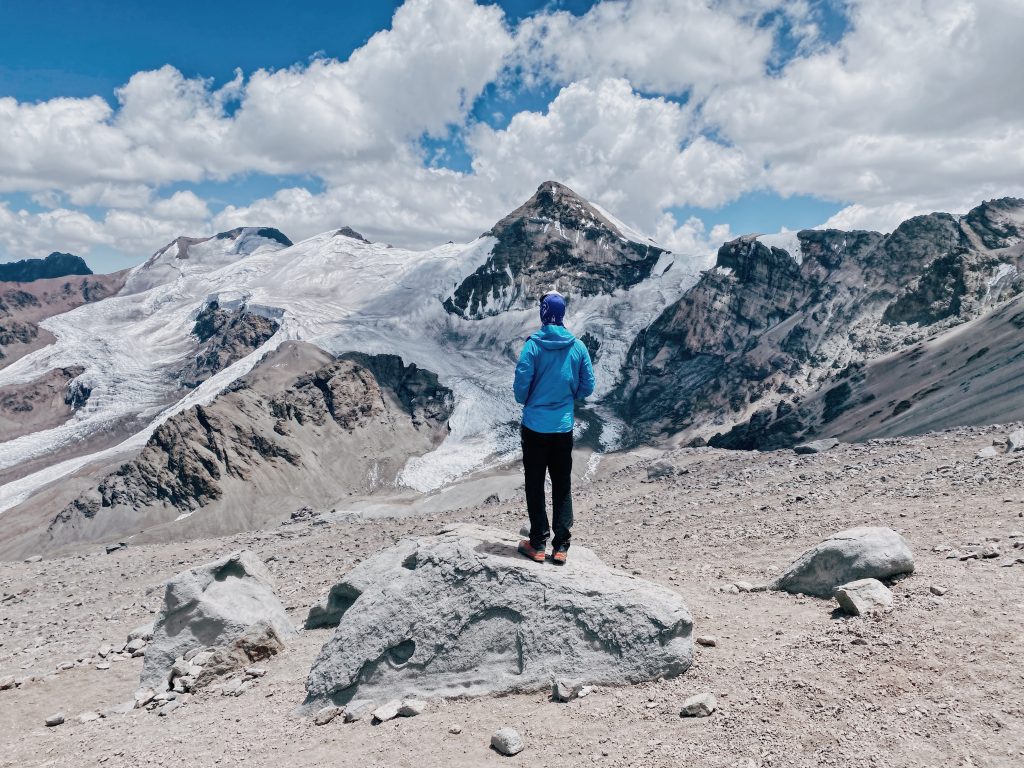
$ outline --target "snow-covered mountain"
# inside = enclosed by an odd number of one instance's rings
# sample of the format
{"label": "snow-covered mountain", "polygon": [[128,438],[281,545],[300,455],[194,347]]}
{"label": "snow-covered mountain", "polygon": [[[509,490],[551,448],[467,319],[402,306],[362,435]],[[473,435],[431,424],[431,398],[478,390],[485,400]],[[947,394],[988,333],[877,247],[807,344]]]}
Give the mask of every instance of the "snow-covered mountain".
{"label": "snow-covered mountain", "polygon": [[[522,342],[537,326],[536,294],[557,286],[571,295],[566,323],[592,347],[599,379],[597,397],[612,391],[633,338],[696,278],[695,271],[667,254],[562,186],[548,182],[515,214],[475,241],[414,252],[368,241],[346,227],[293,244],[276,229],[244,228],[207,238],[178,238],[132,271],[118,295],[42,321],[55,341],[0,370],[0,387],[21,386],[57,370],[83,369],[71,384],[88,390],[88,398],[65,423],[0,442],[0,508],[6,525],[23,518],[49,525],[59,510],[145,449],[158,427],[182,412],[211,403],[286,340],[306,341],[330,354],[392,355],[435,375],[455,396],[447,436],[438,446],[409,458],[390,482],[427,492],[512,455],[518,446],[517,411],[510,389],[512,370]],[[453,294],[501,258],[506,300],[499,311],[461,314],[450,310]],[[622,431],[613,414],[597,406],[580,419],[595,445],[615,446]],[[504,233],[518,231],[513,259]],[[89,519],[102,520],[102,507]]]}

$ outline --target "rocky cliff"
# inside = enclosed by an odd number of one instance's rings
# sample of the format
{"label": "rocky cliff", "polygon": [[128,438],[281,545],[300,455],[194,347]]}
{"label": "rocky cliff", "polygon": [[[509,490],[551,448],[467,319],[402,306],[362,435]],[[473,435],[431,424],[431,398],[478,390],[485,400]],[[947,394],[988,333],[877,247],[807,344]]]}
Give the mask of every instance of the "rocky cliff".
{"label": "rocky cliff", "polygon": [[633,286],[649,276],[664,251],[650,241],[639,242],[627,236],[609,216],[562,184],[550,181],[543,183],[528,201],[497,223],[485,236],[495,237],[496,242],[487,261],[462,282],[444,302],[445,309],[451,314],[473,319],[501,313],[510,309],[532,307],[547,290],[555,289],[567,296],[591,296]]}
{"label": "rocky cliff", "polygon": [[199,341],[199,347],[193,357],[182,369],[180,376],[183,387],[194,388],[218,371],[254,351],[275,334],[281,325],[275,320],[251,311],[244,305],[228,309],[222,307],[214,299],[199,311],[191,334]]}
{"label": "rocky cliff", "polygon": [[30,259],[6,263],[0,263],[0,281],[30,282],[42,279],[57,278],[75,275],[89,275],[93,274],[89,267],[81,257],[67,253],[53,252],[43,259]]}
{"label": "rocky cliff", "polygon": [[[855,401],[851,380],[862,365],[977,317],[1024,290],[1022,255],[1024,251],[1024,200],[1006,199],[980,205],[962,218],[940,213],[911,218],[890,234],[813,230],[798,232],[800,254],[769,247],[752,235],[727,243],[719,250],[716,265],[636,339],[629,353],[623,383],[610,400],[634,429],[633,439],[674,432],[710,439],[713,445],[738,448],[775,447],[823,430]],[[811,424],[795,415],[800,401],[812,393],[820,393],[820,411]]]}
{"label": "rocky cliff", "polygon": [[100,480],[95,488],[75,498],[54,518],[49,528],[51,543],[86,540],[169,523],[197,513],[190,527],[207,533],[240,529],[288,515],[303,504],[327,508],[353,492],[367,493],[393,483],[408,457],[431,450],[444,437],[453,405],[452,392],[439,384],[436,376],[394,356],[346,355],[336,358],[304,342],[285,342],[210,404],[184,410],[158,427],[140,454]]}

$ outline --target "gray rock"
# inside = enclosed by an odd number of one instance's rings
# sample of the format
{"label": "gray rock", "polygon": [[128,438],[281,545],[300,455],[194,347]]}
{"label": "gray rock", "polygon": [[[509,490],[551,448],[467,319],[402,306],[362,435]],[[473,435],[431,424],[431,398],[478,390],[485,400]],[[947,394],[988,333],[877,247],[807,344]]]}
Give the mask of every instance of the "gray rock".
{"label": "gray rock", "polygon": [[65,717],[63,713],[57,713],[50,716],[45,719],[45,725],[48,727],[54,727],[63,724],[65,721]]}
{"label": "gray rock", "polygon": [[24,562],[30,564],[38,563],[43,559],[41,555],[34,555],[25,559]]}
{"label": "gray rock", "polygon": [[154,699],[156,692],[152,687],[141,687],[134,693],[134,704],[135,708],[140,708],[144,706]]}
{"label": "gray rock", "polygon": [[672,477],[677,473],[675,467],[669,463],[664,461],[657,461],[648,466],[647,471],[647,477],[650,481]]}
{"label": "gray rock", "polygon": [[525,745],[521,737],[516,730],[509,727],[504,727],[495,732],[491,737],[491,747],[501,754],[508,756],[513,756],[523,751]]}
{"label": "gray rock", "polygon": [[999,547],[993,544],[987,544],[982,547],[979,553],[982,558],[989,559],[998,557],[1001,553]]}
{"label": "gray rock", "polygon": [[583,685],[581,681],[563,678],[559,678],[553,681],[552,688],[552,697],[555,701],[566,702],[570,701],[578,697]]}
{"label": "gray rock", "polygon": [[291,635],[295,631],[274,591],[271,576],[261,561],[251,552],[239,551],[217,561],[197,567],[179,574],[168,581],[165,587],[165,604],[156,621],[152,639],[148,647],[140,681],[142,685],[166,687],[168,673],[175,660],[196,647],[203,648],[227,644],[240,637],[252,626],[261,622],[269,624],[279,639]]}
{"label": "gray rock", "polygon": [[716,698],[712,692],[705,692],[690,697],[684,701],[680,712],[680,716],[685,717],[705,717],[711,715],[717,708],[717,703]]}
{"label": "gray rock", "polygon": [[822,453],[830,450],[838,446],[840,441],[834,438],[826,438],[797,445],[793,449],[795,453],[803,455]]}
{"label": "gray rock", "polygon": [[102,716],[97,712],[92,711],[88,712],[85,712],[79,715],[76,719],[79,723],[83,723],[92,722],[99,720]]}
{"label": "gray rock", "polygon": [[[555,674],[591,683],[623,684],[679,675],[692,663],[691,617],[680,597],[668,589],[607,567],[585,547],[575,547],[568,564],[560,568],[540,568],[516,553],[517,538],[503,532],[471,525],[456,525],[440,535],[409,540],[366,561],[358,568],[362,592],[318,655],[307,678],[307,707],[357,698],[389,699],[473,696],[492,693],[542,690]],[[365,574],[376,573],[374,583],[367,585]]]}
{"label": "gray rock", "polygon": [[864,578],[884,579],[900,574],[911,573],[914,569],[914,558],[904,539],[893,530],[882,527],[861,527],[840,532],[805,552],[772,584],[773,588],[796,594],[805,594],[829,598],[838,586]]}
{"label": "gray rock", "polygon": [[14,688],[16,685],[15,677],[11,676],[0,677],[0,691]]}
{"label": "gray rock", "polygon": [[877,579],[867,578],[845,584],[837,588],[835,592],[835,597],[843,611],[849,614],[858,616],[875,611],[887,609],[893,607],[893,597],[891,591]]}
{"label": "gray rock", "polygon": [[398,711],[399,717],[413,717],[422,714],[428,706],[426,701],[418,699],[407,699],[402,701],[401,705]]}
{"label": "gray rock", "polygon": [[318,726],[322,726],[327,724],[343,713],[343,708],[331,705],[321,708],[314,717],[314,724]]}
{"label": "gray rock", "polygon": [[127,701],[113,707],[103,712],[103,718],[126,714],[137,708],[135,701]]}
{"label": "gray rock", "polygon": [[398,717],[402,704],[402,700],[391,700],[382,705],[374,710],[372,714],[373,722],[385,722]]}
{"label": "gray rock", "polygon": [[167,702],[160,707],[158,711],[158,716],[166,717],[182,706],[182,702],[176,699]]}
{"label": "gray rock", "polygon": [[1010,434],[1007,439],[1007,452],[1012,453],[1024,451],[1024,429],[1019,429]]}
{"label": "gray rock", "polygon": [[344,719],[346,723],[356,722],[362,719],[372,712],[374,705],[374,701],[367,699],[358,699],[349,702],[344,711]]}
{"label": "gray rock", "polygon": [[717,647],[717,637],[712,635],[701,635],[695,637],[696,644],[706,647]]}
{"label": "gray rock", "polygon": [[936,596],[942,596],[946,594],[947,588],[935,585],[930,585],[929,589],[931,593]]}

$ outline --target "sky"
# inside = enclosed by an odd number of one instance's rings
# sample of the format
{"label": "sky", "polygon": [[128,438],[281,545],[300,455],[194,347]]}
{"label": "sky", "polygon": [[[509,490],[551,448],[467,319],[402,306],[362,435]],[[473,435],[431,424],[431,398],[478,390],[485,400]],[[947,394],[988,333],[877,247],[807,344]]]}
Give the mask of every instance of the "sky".
{"label": "sky", "polygon": [[418,248],[474,238],[529,197],[543,180],[559,180],[676,252],[701,254],[740,234],[824,226],[889,230],[911,215],[939,210],[961,213],[987,198],[1024,195],[1024,7],[1020,0],[522,0],[297,1],[178,0],[175,4],[122,0],[62,1],[0,0],[0,261],[44,256],[54,250],[81,254],[98,273],[137,264],[179,234],[202,236],[244,225],[277,227],[294,240],[349,225],[372,239]]}

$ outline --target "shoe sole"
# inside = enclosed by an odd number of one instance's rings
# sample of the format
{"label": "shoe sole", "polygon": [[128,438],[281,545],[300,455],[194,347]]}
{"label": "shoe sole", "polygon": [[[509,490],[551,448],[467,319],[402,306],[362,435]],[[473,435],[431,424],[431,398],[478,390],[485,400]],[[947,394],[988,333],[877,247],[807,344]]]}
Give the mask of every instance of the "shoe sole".
{"label": "shoe sole", "polygon": [[544,553],[538,553],[538,555],[532,555],[527,553],[521,549],[517,549],[518,553],[527,559],[539,563],[543,563],[545,559]]}

